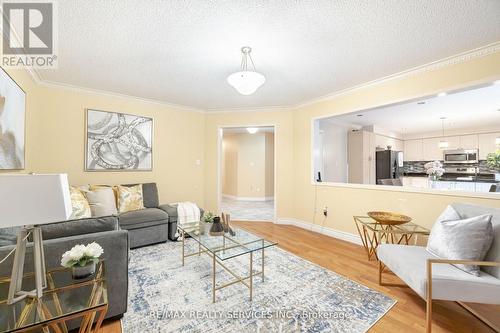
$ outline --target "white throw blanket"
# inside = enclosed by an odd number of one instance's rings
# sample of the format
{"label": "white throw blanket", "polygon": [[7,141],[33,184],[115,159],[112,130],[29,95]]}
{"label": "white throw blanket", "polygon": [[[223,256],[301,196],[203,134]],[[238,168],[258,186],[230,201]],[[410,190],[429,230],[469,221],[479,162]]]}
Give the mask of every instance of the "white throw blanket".
{"label": "white throw blanket", "polygon": [[197,223],[199,222],[201,217],[200,214],[200,210],[198,206],[194,203],[190,202],[182,202],[177,204],[177,215],[178,213],[177,221],[178,225],[183,225],[193,223]]}
{"label": "white throw blanket", "polygon": [[[177,205],[177,224],[180,226],[186,226],[190,224],[197,224],[201,219],[199,207],[195,203],[189,202],[181,202],[171,205]],[[180,239],[178,231],[175,236]]]}

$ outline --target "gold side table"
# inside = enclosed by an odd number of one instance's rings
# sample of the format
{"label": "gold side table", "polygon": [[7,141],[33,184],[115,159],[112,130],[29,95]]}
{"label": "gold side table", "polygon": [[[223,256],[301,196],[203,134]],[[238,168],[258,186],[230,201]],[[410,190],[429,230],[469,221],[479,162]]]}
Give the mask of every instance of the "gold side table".
{"label": "gold side table", "polygon": [[[71,269],[59,268],[47,271],[47,287],[43,292],[41,299],[27,298],[10,305],[6,304],[10,278],[0,278],[0,333],[15,332],[47,332],[64,333],[68,332],[67,322],[80,318],[80,333],[98,332],[108,309],[108,303],[104,261],[98,261],[95,274],[91,277],[80,280],[73,280],[71,276]],[[29,288],[34,286],[33,272],[24,276],[22,284]]]}
{"label": "gold side table", "polygon": [[376,252],[378,245],[384,243],[410,245],[410,243],[417,244],[419,236],[428,236],[430,232],[429,230],[414,223],[410,222],[398,225],[387,225],[379,223],[370,217],[366,216],[354,216],[354,221],[361,239],[363,246],[367,252],[368,260],[372,260],[372,258],[378,259]]}

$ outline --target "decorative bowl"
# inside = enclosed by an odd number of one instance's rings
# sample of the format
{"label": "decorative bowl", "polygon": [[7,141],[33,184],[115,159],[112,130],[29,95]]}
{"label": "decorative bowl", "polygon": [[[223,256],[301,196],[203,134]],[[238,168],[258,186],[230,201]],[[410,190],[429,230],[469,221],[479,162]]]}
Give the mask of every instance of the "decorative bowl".
{"label": "decorative bowl", "polygon": [[410,222],[413,219],[410,217],[402,214],[391,212],[373,211],[367,213],[369,217],[370,217],[376,221],[381,224],[388,225],[398,225]]}

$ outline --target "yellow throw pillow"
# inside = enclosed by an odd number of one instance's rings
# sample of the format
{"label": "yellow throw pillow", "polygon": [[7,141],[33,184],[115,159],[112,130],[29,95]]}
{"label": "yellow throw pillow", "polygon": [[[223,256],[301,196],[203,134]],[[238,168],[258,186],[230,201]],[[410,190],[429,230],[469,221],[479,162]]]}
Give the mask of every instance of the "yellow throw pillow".
{"label": "yellow throw pillow", "polygon": [[74,186],[70,186],[70,192],[72,207],[72,213],[69,219],[75,219],[90,218],[92,216],[90,206],[85,196],[81,190]]}
{"label": "yellow throw pillow", "polygon": [[142,187],[140,184],[135,186],[129,187],[117,185],[118,202],[118,212],[121,213],[143,209],[144,209]]}

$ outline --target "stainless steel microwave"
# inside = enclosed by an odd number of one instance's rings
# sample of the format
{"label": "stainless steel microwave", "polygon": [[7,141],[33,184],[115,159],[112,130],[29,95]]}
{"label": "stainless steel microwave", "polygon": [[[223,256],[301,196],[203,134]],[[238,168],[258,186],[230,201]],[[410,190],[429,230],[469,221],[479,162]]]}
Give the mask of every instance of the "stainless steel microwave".
{"label": "stainless steel microwave", "polygon": [[462,149],[456,150],[446,150],[444,153],[444,163],[452,164],[474,164],[479,162],[479,154],[478,149],[470,149],[466,150]]}

